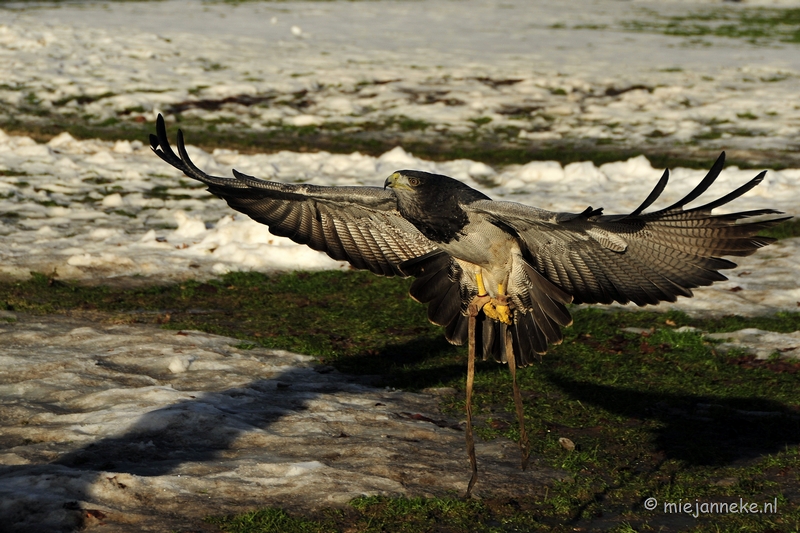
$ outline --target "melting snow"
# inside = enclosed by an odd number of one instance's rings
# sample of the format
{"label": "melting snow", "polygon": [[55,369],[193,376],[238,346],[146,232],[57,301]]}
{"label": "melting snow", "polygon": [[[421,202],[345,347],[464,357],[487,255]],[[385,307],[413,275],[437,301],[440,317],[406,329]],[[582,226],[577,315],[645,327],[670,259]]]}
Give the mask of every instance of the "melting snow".
{"label": "melting snow", "polygon": [[[25,279],[31,270],[57,274],[60,278],[93,281],[123,277],[144,282],[210,277],[234,270],[343,269],[347,265],[268,232],[267,228],[231,211],[225,203],[157,158],[148,147],[138,142],[77,141],[65,133],[42,145],[27,138],[0,133],[0,217],[3,221],[0,232],[7,246],[0,248],[0,274]],[[642,156],[597,167],[590,162],[563,165],[549,160],[497,169],[469,160],[434,162],[419,159],[398,147],[376,158],[360,154],[294,153],[243,155],[231,150],[216,150],[210,154],[191,146],[187,149],[200,168],[229,177],[231,168],[273,180],[290,182],[307,181],[325,185],[380,185],[388,175],[401,168],[414,168],[453,176],[499,200],[510,200],[558,211],[582,211],[588,204],[605,207],[607,213],[631,212],[647,195],[661,174]],[[757,314],[781,309],[796,310],[800,296],[795,280],[800,256],[800,241],[794,238],[777,243],[751,257],[737,260],[741,267],[731,272],[732,281],[697,290],[698,297],[660,308],[677,307],[688,311]],[[798,215],[797,190],[800,174],[798,168],[769,172],[766,181],[725,209],[743,210],[770,207]],[[702,179],[705,171],[677,168],[658,206],[678,200]],[[727,193],[753,177],[756,172],[728,166],[702,200]]]}
{"label": "melting snow", "polygon": [[783,356],[800,359],[800,332],[794,332],[786,334],[767,331],[754,328],[748,328],[738,331],[722,333],[707,334],[706,337],[716,340],[726,341],[715,347],[718,350],[727,352],[733,348],[756,356],[760,360],[767,359],[777,353]]}
{"label": "melting snow", "polygon": [[0,117],[38,121],[48,114],[79,117],[96,122],[112,119],[152,121],[158,111],[235,128],[264,129],[325,124],[351,129],[395,119],[424,121],[435,131],[456,133],[517,128],[519,140],[604,139],[632,146],[657,143],[668,146],[699,140],[706,146],[747,149],[796,149],[800,110],[793,102],[800,89],[800,57],[794,45],[755,46],[743,40],[705,36],[700,43],[676,36],[621,31],[625,22],[657,20],[698,10],[697,2],[621,2],[574,0],[567,11],[559,4],[545,1],[509,0],[500,7],[492,0],[425,3],[399,1],[372,3],[316,2],[217,4],[198,5],[186,0],[113,6],[104,10],[69,4],[26,10],[7,9],[8,22],[0,26],[0,61],[8,66],[0,90]]}
{"label": "melting snow", "polygon": [[[342,504],[359,495],[452,494],[465,491],[468,474],[463,431],[457,421],[442,418],[434,395],[376,389],[326,368],[312,365],[310,357],[281,351],[237,348],[238,340],[194,331],[166,331],[154,327],[102,324],[84,319],[19,317],[18,322],[0,323],[0,389],[3,430],[0,439],[0,509],[5,531],[65,531],[104,522],[118,531],[166,531],[185,528],[211,513],[223,514],[273,504],[299,509]],[[524,473],[518,469],[519,451],[516,444],[501,439],[477,445],[483,473],[477,490],[513,494],[566,476],[539,464]]]}

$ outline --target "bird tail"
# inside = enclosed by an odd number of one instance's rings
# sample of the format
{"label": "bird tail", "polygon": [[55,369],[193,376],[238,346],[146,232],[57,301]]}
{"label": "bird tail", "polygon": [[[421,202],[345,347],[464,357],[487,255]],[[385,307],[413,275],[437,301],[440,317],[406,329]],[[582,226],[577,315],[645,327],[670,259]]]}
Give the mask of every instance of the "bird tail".
{"label": "bird tail", "polygon": [[[508,362],[506,335],[511,336],[516,365],[522,367],[532,364],[547,350],[548,343],[558,344],[563,337],[559,327],[571,324],[571,318],[565,306],[571,298],[528,265],[523,259],[526,291],[532,301],[525,304],[525,312],[515,311],[513,324],[507,325],[489,318],[482,311],[476,318],[476,356],[486,360],[491,359],[504,363]],[[428,304],[428,317],[431,322],[445,327],[445,337],[451,344],[464,345],[468,338],[467,306],[478,293],[475,289],[461,283],[463,270],[446,252],[435,251],[400,264],[400,270],[406,275],[416,277],[408,293],[417,301]]]}
{"label": "bird tail", "polygon": [[[508,363],[507,345],[505,341],[507,334],[511,337],[514,356],[517,367],[526,367],[541,359],[541,355],[546,352],[547,340],[532,313],[515,313],[514,322],[510,325],[491,319],[482,312],[476,318],[476,357],[480,357],[484,360],[494,360],[500,363]],[[468,341],[468,317],[459,313],[447,326],[446,337],[449,342],[456,345],[462,345]],[[553,343],[558,344],[560,339]]]}

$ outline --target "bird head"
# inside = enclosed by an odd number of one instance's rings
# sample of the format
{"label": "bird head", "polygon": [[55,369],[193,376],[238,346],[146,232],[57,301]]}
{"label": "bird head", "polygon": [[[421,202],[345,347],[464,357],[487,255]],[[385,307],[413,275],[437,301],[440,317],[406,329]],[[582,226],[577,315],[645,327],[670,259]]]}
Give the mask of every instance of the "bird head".
{"label": "bird head", "polygon": [[490,198],[458,180],[442,175],[412,170],[396,171],[386,179],[384,186],[392,189],[396,196],[398,209],[401,215],[408,220],[427,237],[436,242],[448,242],[468,221],[468,217],[462,206],[477,200]]}
{"label": "bird head", "polygon": [[388,187],[393,189],[401,202],[406,198],[416,197],[419,201],[430,203],[432,208],[436,204],[442,204],[462,202],[466,203],[480,199],[488,199],[488,197],[458,180],[447,176],[414,170],[401,170],[393,173],[385,181],[384,188]]}
{"label": "bird head", "polygon": [[384,188],[388,187],[398,192],[403,191],[408,191],[415,192],[425,188],[426,183],[430,182],[429,177],[437,176],[435,175],[420,171],[408,170],[403,170],[395,172],[387,178],[384,184]]}

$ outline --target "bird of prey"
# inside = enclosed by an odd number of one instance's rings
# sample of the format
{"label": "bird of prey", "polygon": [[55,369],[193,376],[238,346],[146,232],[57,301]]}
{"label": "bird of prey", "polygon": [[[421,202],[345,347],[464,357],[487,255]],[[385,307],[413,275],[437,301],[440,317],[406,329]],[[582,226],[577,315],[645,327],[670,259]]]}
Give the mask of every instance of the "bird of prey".
{"label": "bird of prey", "polygon": [[233,170],[233,178],[210,176],[194,166],[185,149],[182,132],[178,131],[177,155],[170,147],[163,118],[159,114],[156,135],[150,135],[151,148],[164,161],[207,186],[233,208],[268,226],[271,232],[383,276],[414,276],[410,297],[427,304],[429,321],[445,327],[446,340],[458,345],[470,341],[467,386],[467,440],[473,474],[466,494],[471,491],[477,473],[471,427],[471,395],[476,355],[510,364],[522,439],[523,468],[527,458],[527,437],[524,432],[521,399],[515,377],[515,367],[526,366],[563,338],[561,327],[572,324],[567,303],[634,303],[641,306],[693,296],[691,289],[728,279],[719,271],[737,266],[721,256],[746,256],[773,241],[756,233],[789,217],[737,222],[742,219],[781,213],[770,208],[716,215],[711,211],[741,196],[764,180],[765,171],[727,195],[695,208],[684,207],[706,191],[723,169],[724,151],[703,180],[686,197],[663,209],[647,212],[668,184],[667,170],[641,205],[628,215],[604,215],[603,210],[589,207],[579,213],[552,212],[508,201],[494,201],[486,195],[451,177],[413,170],[399,170],[388,177],[382,187],[335,187],[265,181]]}

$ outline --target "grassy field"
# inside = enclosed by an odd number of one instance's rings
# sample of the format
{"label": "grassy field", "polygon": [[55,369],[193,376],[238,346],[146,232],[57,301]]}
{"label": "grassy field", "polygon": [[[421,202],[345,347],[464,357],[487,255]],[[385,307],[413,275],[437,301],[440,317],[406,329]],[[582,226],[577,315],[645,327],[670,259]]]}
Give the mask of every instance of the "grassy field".
{"label": "grassy field", "polygon": [[[571,479],[542,489],[532,498],[489,497],[479,501],[463,501],[456,498],[358,498],[343,509],[328,509],[299,516],[273,507],[238,516],[205,518],[225,532],[249,532],[607,531],[800,532],[800,361],[774,358],[760,361],[742,353],[720,353],[697,332],[678,332],[680,326],[692,326],[709,333],[751,327],[782,332],[800,331],[800,312],[753,318],[731,316],[697,320],[684,314],[575,308],[575,325],[567,329],[565,342],[543,357],[541,363],[519,372],[533,452],[552,466],[569,471]],[[349,374],[381,375],[382,385],[414,391],[433,386],[455,388],[458,394],[443,398],[442,408],[449,416],[463,417],[466,349],[447,344],[440,328],[428,324],[424,307],[407,298],[409,280],[379,277],[360,272],[302,272],[272,276],[236,272],[215,280],[135,289],[82,286],[35,273],[28,281],[0,282],[0,306],[20,313],[83,315],[114,323],[155,323],[171,329],[198,329],[241,339],[240,348],[264,346],[306,353]],[[480,362],[475,384],[477,432],[481,439],[518,438],[509,374],[501,364]],[[739,502],[777,505],[777,511],[758,514],[692,514],[664,512],[663,503],[699,503]],[[791,237],[799,232],[798,224],[787,224],[778,230]],[[571,452],[558,443],[563,436],[577,445]],[[655,510],[646,510],[645,499],[653,497],[659,502]],[[641,328],[645,333],[625,332],[628,327]]]}

